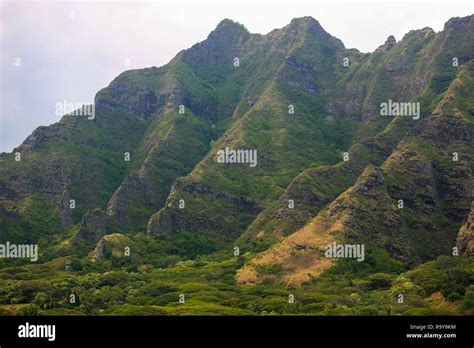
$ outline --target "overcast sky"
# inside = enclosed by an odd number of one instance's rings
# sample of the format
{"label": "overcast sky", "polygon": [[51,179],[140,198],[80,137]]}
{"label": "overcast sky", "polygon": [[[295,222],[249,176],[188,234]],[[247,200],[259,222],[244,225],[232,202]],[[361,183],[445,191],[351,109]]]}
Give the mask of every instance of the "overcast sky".
{"label": "overcast sky", "polygon": [[[10,151],[21,143],[37,126],[53,124],[61,117],[55,114],[55,104],[65,100],[76,103],[91,103],[98,90],[108,85],[113,78],[125,70],[165,64],[179,51],[205,39],[222,19],[229,18],[242,23],[250,32],[266,34],[273,29],[285,26],[294,17],[311,16],[318,20],[325,30],[342,41],[347,48],[356,48],[364,52],[370,52],[382,44],[389,35],[394,35],[398,41],[410,30],[428,26],[437,31],[442,30],[444,23],[451,17],[472,15],[474,7],[473,1],[415,2],[404,1],[395,3],[385,1],[359,2],[335,1],[325,2],[313,0],[304,1],[290,0],[198,1],[98,2],[94,1],[80,2],[12,2],[0,0],[0,151]],[[17,58],[21,58],[21,66],[16,66]],[[125,65],[127,58],[131,65]]]}

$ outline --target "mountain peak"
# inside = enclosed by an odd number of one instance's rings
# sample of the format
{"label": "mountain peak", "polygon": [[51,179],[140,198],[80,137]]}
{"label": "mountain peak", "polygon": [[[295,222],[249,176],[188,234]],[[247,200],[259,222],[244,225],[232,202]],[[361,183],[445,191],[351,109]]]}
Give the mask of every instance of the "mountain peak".
{"label": "mountain peak", "polygon": [[389,35],[387,39],[386,40],[384,45],[387,45],[392,46],[396,44],[396,40],[394,36],[393,35]]}
{"label": "mountain peak", "polygon": [[375,50],[378,51],[387,51],[389,50],[396,45],[397,42],[394,36],[393,35],[389,35],[384,44],[380,46]]}
{"label": "mountain peak", "polygon": [[227,37],[231,36],[232,37],[239,36],[243,34],[250,34],[246,27],[238,22],[237,22],[227,18],[222,20],[210,34],[209,37]]}
{"label": "mountain peak", "polygon": [[306,24],[310,23],[317,24],[315,23],[319,24],[317,20],[310,16],[304,16],[302,17],[297,17],[292,19],[291,22],[291,23],[295,23],[299,24],[301,23]]}
{"label": "mountain peak", "polygon": [[296,35],[309,34],[309,36],[319,37],[332,38],[332,36],[327,32],[325,30],[320,24],[317,20],[310,16],[306,16],[304,17],[300,17],[292,19],[291,21],[284,29],[289,32],[296,34]]}
{"label": "mountain peak", "polygon": [[235,56],[241,52],[246,42],[251,36],[250,32],[241,24],[235,21],[228,19],[223,19],[208,36],[206,40],[196,44],[184,52],[184,60],[192,66],[200,65],[211,66],[228,64]]}
{"label": "mountain peak", "polygon": [[460,30],[465,29],[473,23],[474,19],[474,15],[469,15],[471,16],[459,17],[454,17],[450,19],[446,22],[444,26],[444,30],[454,29],[455,30]]}
{"label": "mountain peak", "polygon": [[224,19],[220,21],[216,27],[216,29],[226,27],[240,27],[245,29],[245,26],[242,24],[238,22],[228,18],[224,18]]}
{"label": "mountain peak", "polygon": [[325,32],[318,21],[312,17],[310,16],[306,16],[304,17],[299,17],[292,19],[289,25],[290,28],[297,28],[302,27],[315,31],[321,31]]}

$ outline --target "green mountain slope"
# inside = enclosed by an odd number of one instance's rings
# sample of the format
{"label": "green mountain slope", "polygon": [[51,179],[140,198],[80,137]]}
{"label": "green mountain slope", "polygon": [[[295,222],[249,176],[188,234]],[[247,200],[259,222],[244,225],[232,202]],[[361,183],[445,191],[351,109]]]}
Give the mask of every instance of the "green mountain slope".
{"label": "green mountain slope", "polygon": [[372,258],[363,267],[377,267],[378,262],[386,262],[387,257],[408,267],[430,260],[439,255],[452,255],[459,229],[469,213],[472,199],[473,148],[473,117],[470,107],[473,83],[474,61],[472,60],[460,68],[458,73],[431,116],[412,129],[380,167],[368,165],[353,185],[335,199],[305,226],[259,256],[240,271],[239,282],[258,282],[266,274],[259,275],[258,268],[279,265],[283,267],[276,276],[270,276],[285,282],[302,282],[330,267],[331,263],[322,256],[325,245],[337,240],[352,244],[357,243],[365,245],[365,256]]}
{"label": "green mountain slope", "polygon": [[[347,48],[311,17],[296,18],[288,25],[264,35],[250,33],[241,24],[225,19],[201,42],[179,53],[166,66],[126,71],[95,95],[95,117],[64,115],[58,123],[37,129],[12,153],[0,153],[0,243],[38,243],[39,259],[36,265],[23,260],[0,260],[0,313],[81,314],[289,314],[467,314],[472,312],[472,201],[474,89],[474,16],[450,19],[438,34],[429,28],[410,31],[398,42],[391,36],[371,54]],[[365,261],[329,259],[323,255],[325,246],[332,243],[365,245]],[[382,102],[419,103],[420,115],[381,116]],[[243,163],[221,163],[220,150],[248,150],[256,157],[245,157]],[[73,290],[82,301],[72,305],[64,299]],[[403,291],[408,301],[400,307],[392,299]],[[189,302],[181,306],[177,299],[184,292]],[[288,305],[288,294],[296,295],[297,303]]]}

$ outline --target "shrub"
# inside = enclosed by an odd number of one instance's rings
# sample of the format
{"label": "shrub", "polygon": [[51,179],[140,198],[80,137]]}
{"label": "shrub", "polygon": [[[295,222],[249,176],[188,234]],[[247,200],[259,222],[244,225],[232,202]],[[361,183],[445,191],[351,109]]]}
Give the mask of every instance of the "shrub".
{"label": "shrub", "polygon": [[16,314],[20,316],[35,316],[39,315],[39,310],[37,305],[35,304],[29,304],[27,305],[22,307],[17,310]]}
{"label": "shrub", "polygon": [[370,284],[369,285],[371,289],[389,288],[392,284],[393,281],[395,277],[394,275],[383,273],[375,273],[369,277]]}

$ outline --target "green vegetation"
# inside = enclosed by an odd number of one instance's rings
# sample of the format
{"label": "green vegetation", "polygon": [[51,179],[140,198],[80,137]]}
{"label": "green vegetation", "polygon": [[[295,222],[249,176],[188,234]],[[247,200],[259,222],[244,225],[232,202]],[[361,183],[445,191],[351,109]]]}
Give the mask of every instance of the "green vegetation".
{"label": "green vegetation", "polygon": [[[133,266],[134,259],[116,256],[125,260],[120,267],[118,262],[97,261],[93,262],[86,258],[80,260],[75,271],[59,270],[56,262],[46,264],[4,268],[0,274],[0,312],[4,315],[24,314],[32,315],[255,315],[285,314],[290,315],[422,315],[462,313],[472,314],[474,302],[474,263],[471,257],[440,257],[405,273],[356,272],[345,261],[319,277],[297,287],[288,287],[267,283],[255,285],[237,285],[234,278],[236,270],[244,260],[237,258],[220,261],[210,261],[202,257],[187,261],[179,261],[166,268],[157,268],[145,263]],[[396,296],[400,293],[404,295],[405,303],[397,303]],[[71,294],[75,295],[75,303],[70,303]],[[185,302],[180,303],[180,297],[183,293]],[[294,302],[288,300],[290,295],[294,295]],[[276,272],[274,268],[267,272]]]}

